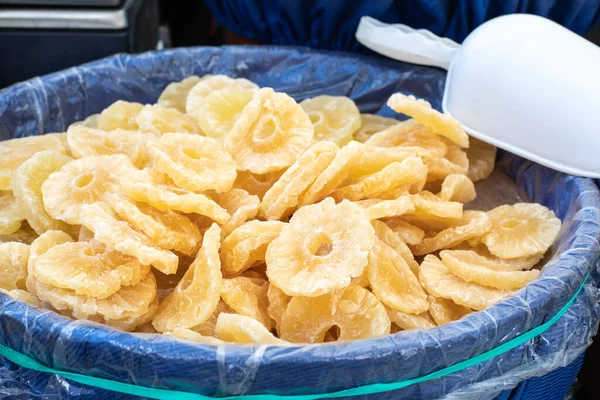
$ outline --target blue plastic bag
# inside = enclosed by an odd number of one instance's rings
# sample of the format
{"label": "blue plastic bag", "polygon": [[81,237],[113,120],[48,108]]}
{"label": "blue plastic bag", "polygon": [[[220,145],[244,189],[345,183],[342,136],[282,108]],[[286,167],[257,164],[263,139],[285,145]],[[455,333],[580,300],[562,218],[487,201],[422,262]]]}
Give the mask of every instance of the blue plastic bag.
{"label": "blue plastic bag", "polygon": [[[129,334],[84,321],[73,321],[46,310],[36,309],[0,294],[0,344],[34,359],[51,368],[137,385],[209,395],[282,394],[324,394],[359,386],[403,381],[423,376],[489,351],[549,321],[573,297],[574,302],[551,328],[515,348],[493,358],[440,378],[368,397],[394,400],[401,397],[438,398],[492,398],[530,376],[540,376],[573,362],[589,345],[599,323],[599,281],[600,193],[593,181],[564,175],[503,152],[497,165],[527,193],[531,200],[549,206],[565,223],[541,277],[504,302],[442,327],[423,331],[410,331],[376,339],[339,344],[283,348],[268,346],[208,346],[193,344],[166,337]],[[167,84],[193,74],[220,73],[249,79],[262,86],[270,86],[299,100],[321,94],[350,95],[362,111],[391,115],[384,103],[392,93],[400,91],[427,99],[439,108],[446,73],[441,70],[370,57],[322,52],[301,48],[235,47],[184,49],[133,56],[121,55],[19,84],[0,92],[0,140],[65,130],[69,124],[97,112],[119,99],[153,103]],[[25,370],[4,359],[0,363],[0,398],[125,398],[122,394],[87,386],[50,374]],[[574,297],[589,274],[580,294]]]}

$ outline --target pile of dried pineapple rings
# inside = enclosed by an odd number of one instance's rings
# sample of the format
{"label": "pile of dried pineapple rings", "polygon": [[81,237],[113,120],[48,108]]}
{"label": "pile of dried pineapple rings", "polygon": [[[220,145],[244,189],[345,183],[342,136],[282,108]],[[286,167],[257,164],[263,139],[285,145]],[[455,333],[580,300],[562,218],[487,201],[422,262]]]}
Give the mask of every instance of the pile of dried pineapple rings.
{"label": "pile of dried pineapple rings", "polygon": [[458,319],[475,310],[481,310],[505,298],[538,276],[536,266],[557,236],[561,224],[551,211],[538,204],[503,205],[488,212],[463,210],[463,204],[475,199],[474,181],[486,178],[494,169],[495,147],[468,138],[457,122],[431,108],[430,103],[397,93],[387,103],[393,110],[413,118],[403,122],[359,112],[351,98],[320,96],[297,103],[289,96],[242,79],[208,75],[202,78],[194,76],[168,86],[153,106],[118,100],[99,114],[70,126],[67,132],[0,142],[0,288],[10,296],[73,318],[99,322],[121,330],[165,334],[212,345],[229,342],[277,344],[333,342],[377,337],[402,330],[431,328]]}

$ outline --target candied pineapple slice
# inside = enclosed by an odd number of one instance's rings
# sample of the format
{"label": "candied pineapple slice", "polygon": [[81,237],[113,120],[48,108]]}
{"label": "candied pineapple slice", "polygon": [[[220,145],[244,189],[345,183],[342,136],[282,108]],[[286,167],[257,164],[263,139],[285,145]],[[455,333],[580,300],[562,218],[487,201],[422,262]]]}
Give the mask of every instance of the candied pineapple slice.
{"label": "candied pineapple slice", "polygon": [[0,193],[0,235],[9,235],[15,233],[21,228],[22,222],[26,219],[26,215],[29,211],[25,202],[18,197],[15,197],[11,191],[5,191]]}
{"label": "candied pineapple slice", "polygon": [[193,133],[197,134],[201,132],[195,119],[172,108],[167,108],[157,105],[145,105],[135,117],[135,120],[141,132],[151,133],[157,136],[170,132],[185,133]]}
{"label": "candied pineapple slice", "polygon": [[445,201],[459,202],[464,204],[474,200],[476,197],[476,191],[473,182],[466,175],[456,174],[451,174],[445,178],[442,184],[441,190],[438,194],[439,198]]}
{"label": "candied pineapple slice", "polygon": [[269,284],[266,280],[241,276],[235,278],[227,279],[223,279],[221,295],[222,300],[236,313],[250,317],[258,321],[269,330],[271,329],[271,319],[268,312],[269,301],[267,295]]}
{"label": "candied pineapple slice", "polygon": [[28,260],[30,253],[30,246],[22,243],[12,242],[0,244],[0,288],[9,291],[19,289],[26,289],[27,267]]}
{"label": "candied pineapple slice", "polygon": [[355,202],[366,210],[371,220],[382,219],[382,218],[400,216],[407,213],[412,212],[415,210],[413,203],[408,196],[402,196],[392,200],[368,199]]}
{"label": "candied pineapple slice", "polygon": [[386,307],[387,312],[390,319],[392,323],[396,325],[403,330],[428,329],[436,327],[436,322],[432,318],[429,312],[427,312],[420,314],[411,314],[400,311],[392,308]]}
{"label": "candied pineapple slice", "polygon": [[211,194],[212,199],[216,201],[219,205],[227,210],[227,212],[231,214],[231,218],[221,227],[222,231],[221,232],[222,239],[226,238],[233,231],[247,221],[253,219],[258,213],[260,201],[257,195],[250,195],[247,191],[240,189],[234,188],[224,193]]}
{"label": "candied pineapple slice", "polygon": [[173,108],[183,113],[186,113],[186,103],[188,94],[195,85],[203,79],[204,79],[194,75],[177,82],[173,82],[166,86],[156,102],[163,107],[168,108]]}
{"label": "candied pineapple slice", "polygon": [[468,177],[474,182],[488,178],[494,169],[497,150],[495,146],[483,142],[475,138],[471,137],[470,140],[470,145],[466,152],[467,157],[469,161]]}
{"label": "candied pineapple slice", "polygon": [[429,312],[435,321],[435,323],[439,326],[458,320],[472,312],[470,308],[454,303],[452,300],[432,296],[428,296],[429,308]]}
{"label": "candied pineapple slice", "polygon": [[71,236],[62,231],[48,230],[34,240],[33,241],[30,246],[30,252],[27,264],[27,274],[26,285],[28,292],[35,296],[37,296],[35,288],[35,284],[36,280],[34,267],[38,257],[47,252],[52,247],[65,243],[74,241]]}
{"label": "candied pineapple slice", "polygon": [[343,96],[336,96],[323,95],[304,100],[300,104],[310,119],[313,125],[315,134],[314,141],[331,141],[335,143],[339,146],[343,146],[352,140],[353,135],[361,126],[361,115],[355,103],[350,98]]}
{"label": "candied pineapple slice", "polygon": [[276,338],[265,326],[258,321],[250,317],[236,314],[221,313],[218,317],[215,329],[218,337],[222,340],[228,342],[244,344],[253,344],[290,345],[286,341]]}
{"label": "candied pineapple slice", "polygon": [[162,333],[167,336],[170,336],[198,343],[210,345],[217,345],[226,344],[226,342],[220,339],[210,336],[206,336],[186,328],[176,328],[172,331]]}
{"label": "candied pineapple slice", "polygon": [[255,91],[258,90],[258,86],[252,82],[243,78],[234,79],[224,75],[208,75],[201,78],[199,82],[191,88],[187,95],[185,109],[186,107],[186,113],[196,119],[202,111],[204,106],[203,99],[212,93],[227,87],[231,87]]}
{"label": "candied pineapple slice", "polygon": [[120,100],[112,104],[101,112],[96,119],[96,125],[98,129],[109,131],[120,129],[135,131],[139,129],[136,119],[137,116],[144,106],[142,104]]}
{"label": "candied pineapple slice", "polygon": [[222,140],[231,129],[241,114],[247,104],[251,101],[256,89],[250,89],[232,85],[215,91],[202,98],[200,102],[200,110],[197,116],[199,125],[204,134],[210,137],[217,139]]}

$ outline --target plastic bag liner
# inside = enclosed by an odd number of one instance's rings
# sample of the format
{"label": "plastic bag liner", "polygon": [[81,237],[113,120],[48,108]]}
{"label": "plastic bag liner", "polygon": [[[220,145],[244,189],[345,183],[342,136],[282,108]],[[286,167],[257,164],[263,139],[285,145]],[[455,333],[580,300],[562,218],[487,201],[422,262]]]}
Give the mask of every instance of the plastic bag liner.
{"label": "plastic bag liner", "polygon": [[[129,334],[84,321],[73,321],[46,310],[36,309],[0,294],[0,349],[7,358],[9,353],[34,360],[53,371],[81,374],[133,386],[135,395],[162,398],[203,398],[192,394],[208,396],[235,396],[273,394],[282,396],[303,395],[302,399],[331,397],[330,393],[365,386],[339,395],[361,394],[353,398],[492,398],[532,376],[542,376],[575,360],[590,344],[598,326],[600,277],[598,266],[600,227],[600,194],[594,181],[568,176],[501,152],[498,166],[526,192],[531,200],[549,206],[563,221],[563,228],[540,278],[501,303],[444,326],[424,331],[409,331],[375,339],[336,344],[289,347],[259,346],[212,346],[196,344],[158,335]],[[245,78],[287,93],[299,100],[321,94],[351,96],[363,112],[393,115],[383,104],[392,93],[400,91],[427,99],[439,109],[445,76],[445,71],[382,59],[297,48],[248,47],[182,49],[134,56],[120,55],[19,84],[0,92],[0,140],[65,130],[69,124],[97,112],[119,99],[153,103],[167,84],[193,74],[219,73]],[[19,364],[3,359],[0,363],[0,397],[21,398],[125,398],[124,394],[78,383],[53,373],[36,371],[21,358],[10,357]],[[164,389],[160,393],[142,388]],[[440,370],[440,374],[421,379]]]}

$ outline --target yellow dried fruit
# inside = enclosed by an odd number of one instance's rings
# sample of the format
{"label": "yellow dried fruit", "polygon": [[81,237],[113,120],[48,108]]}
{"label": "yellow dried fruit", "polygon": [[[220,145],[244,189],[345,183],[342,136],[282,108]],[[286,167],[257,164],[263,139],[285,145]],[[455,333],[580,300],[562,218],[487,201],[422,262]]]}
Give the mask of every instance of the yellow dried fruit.
{"label": "yellow dried fruit", "polygon": [[469,308],[455,303],[451,300],[432,296],[428,296],[427,300],[428,300],[430,306],[429,313],[433,318],[438,326],[440,326],[460,319],[473,311]]}
{"label": "yellow dried fruit", "polygon": [[27,268],[27,264],[30,252],[30,246],[22,243],[12,242],[0,244],[0,288],[7,290],[26,289]]}
{"label": "yellow dried fruit", "polygon": [[62,139],[58,134],[46,134],[46,135],[26,137],[8,140],[0,142],[0,190],[11,190],[11,179],[14,172],[18,167],[36,153],[45,150],[54,150],[63,154],[68,154],[68,149]]}
{"label": "yellow dried fruit", "polygon": [[22,222],[26,219],[25,215],[28,211],[26,204],[14,196],[12,192],[8,191],[0,192],[0,235],[9,235],[18,231],[21,227]]}
{"label": "yellow dried fruit", "polygon": [[421,314],[411,314],[400,311],[392,308],[386,307],[387,312],[390,319],[392,323],[396,325],[403,330],[428,329],[436,327],[436,322],[431,318],[429,311]]}
{"label": "yellow dried fruit", "polygon": [[199,101],[200,112],[196,116],[200,127],[204,134],[213,138],[222,140],[232,128],[246,106],[252,99],[256,89],[250,89],[232,85],[212,92]]}
{"label": "yellow dried fruit", "polygon": [[535,203],[519,203],[512,205],[505,205],[495,208],[487,213],[491,221],[491,228],[488,233],[483,236],[482,241],[493,255],[506,259],[531,256],[538,254],[545,253],[557,237],[561,227],[561,222],[552,211],[542,205]]}
{"label": "yellow dried fruit", "polygon": [[363,143],[369,139],[373,134],[380,132],[393,125],[399,124],[396,119],[384,117],[378,115],[372,114],[363,113],[360,114],[361,120],[361,125],[359,130],[354,132],[353,136],[356,141]]}
{"label": "yellow dried fruit", "polygon": [[36,280],[36,291],[40,300],[47,302],[56,310],[69,312],[76,319],[89,319],[105,323],[121,321],[129,326],[133,320],[138,320],[150,311],[156,297],[156,282],[153,274],[149,272],[144,279],[135,285],[122,287],[117,292],[106,298],[102,299],[77,294],[72,290],[46,285]]}
{"label": "yellow dried fruit", "polygon": [[433,181],[442,180],[451,174],[462,174],[464,175],[468,173],[469,162],[465,152],[459,148],[455,147],[449,149],[445,156],[441,158],[439,157],[423,156],[423,160],[428,169],[428,174],[427,181]]}
{"label": "yellow dried fruit", "polygon": [[267,246],[278,237],[286,224],[279,221],[263,221],[253,220],[243,224],[231,232],[224,240],[221,249],[221,253],[222,267],[224,272],[229,275],[237,275],[252,267],[254,265],[265,260],[265,254],[267,250]]}
{"label": "yellow dried fruit", "polygon": [[18,289],[8,290],[0,288],[0,293],[3,293],[14,299],[31,305],[35,307],[41,307],[40,301],[36,297],[32,295],[28,292],[24,290]]}
{"label": "yellow dried fruit", "polygon": [[72,231],[70,227],[62,221],[58,221],[51,217],[45,210],[42,192],[42,186],[45,180],[53,173],[59,170],[66,164],[72,160],[72,158],[54,150],[38,152],[22,164],[14,173],[11,182],[14,194],[22,206],[21,215],[26,217],[29,224],[39,235],[48,230],[62,230],[67,232]]}
{"label": "yellow dried fruit", "polygon": [[442,157],[448,152],[448,147],[443,138],[437,135],[426,127],[414,120],[407,120],[391,126],[384,130],[372,136],[364,143],[371,148],[388,148],[388,151],[394,150],[397,153],[403,152],[410,153],[416,156],[438,157]]}
{"label": "yellow dried fruit", "polygon": [[359,178],[355,181],[350,181],[348,185],[342,187],[333,192],[332,196],[337,200],[346,199],[354,201],[360,200],[364,198],[374,197],[406,184],[413,184],[424,185],[427,177],[427,169],[420,157],[411,157],[401,162],[395,162],[388,165],[376,173]]}
{"label": "yellow dried fruit", "polygon": [[226,344],[226,342],[217,338],[209,336],[205,336],[198,333],[194,331],[184,328],[175,328],[174,331],[166,332],[162,335],[166,335],[198,343],[210,345],[217,345]]}
{"label": "yellow dried fruit", "polygon": [[245,108],[225,138],[225,148],[233,157],[237,163],[238,169],[247,170],[256,174],[262,174],[283,169],[293,164],[301,153],[309,147],[313,139],[314,131],[309,118],[300,106],[290,97],[283,93],[276,93],[270,88],[263,88],[256,92],[253,98]]}
{"label": "yellow dried fruit", "polygon": [[195,224],[185,215],[172,211],[161,211],[143,203],[134,203],[123,196],[114,194],[107,197],[108,203],[118,216],[129,223],[137,230],[145,234],[156,244],[163,249],[174,250],[187,254],[193,254],[197,248],[202,236],[201,232]]}
{"label": "yellow dried fruit", "polygon": [[73,241],[72,237],[63,231],[49,230],[41,235],[32,242],[30,248],[30,253],[27,264],[27,274],[26,285],[27,289],[32,295],[37,296],[35,288],[36,279],[34,267],[38,257],[47,252],[52,247],[65,243]]}
{"label": "yellow dried fruit", "polygon": [[393,200],[368,199],[355,202],[366,210],[371,220],[381,219],[382,218],[400,216],[407,213],[412,212],[415,210],[413,203],[408,196],[403,196]]}
{"label": "yellow dried fruit", "polygon": [[345,289],[316,297],[295,297],[291,299],[281,321],[281,339],[296,343],[319,343],[324,341],[326,333],[333,327],[338,327],[340,332],[338,341],[365,339],[389,334],[391,323],[384,306],[374,295],[367,290],[359,286],[351,286]]}
{"label": "yellow dried fruit", "polygon": [[441,199],[445,201],[459,202],[464,204],[474,200],[476,197],[476,191],[473,183],[466,175],[454,174],[450,174],[444,180],[441,189],[437,196]]}
{"label": "yellow dried fruit", "polygon": [[145,313],[126,318],[116,320],[104,317],[99,315],[90,317],[89,319],[96,322],[102,323],[117,329],[130,332],[136,330],[140,326],[148,325],[155,313],[158,307],[158,299],[156,295]]}
{"label": "yellow dried fruit", "polygon": [[375,239],[375,234],[366,211],[359,206],[348,201],[344,201],[336,205],[332,198],[328,198],[317,204],[303,207],[294,214],[279,236],[269,244],[266,255],[267,275],[272,282],[290,296],[319,296],[334,290],[348,287],[352,279],[361,275],[368,262],[369,252]]}
{"label": "yellow dried fruit", "polygon": [[[484,258],[484,259],[479,258],[473,262],[478,265],[482,263],[488,268],[502,270],[514,270],[512,271],[529,270],[536,266],[544,257],[543,253],[527,257],[523,257],[507,259],[501,259],[491,254],[485,245],[481,244],[475,247],[469,247],[469,250],[473,250],[478,255]],[[467,257],[461,257],[461,261],[469,262],[474,261]],[[457,256],[456,252],[454,256]],[[460,250],[458,247],[456,249]]]}
{"label": "yellow dried fruit", "polygon": [[103,243],[108,247],[126,255],[136,258],[144,265],[151,265],[166,274],[171,274],[176,272],[178,264],[178,259],[176,255],[169,251],[160,248],[150,240],[147,236],[136,231],[126,222],[119,219],[109,206],[104,203],[98,202],[88,205],[84,205],[81,209],[81,224],[93,232],[95,239]]}
{"label": "yellow dried fruit", "polygon": [[400,236],[384,223],[380,221],[371,221],[372,225],[375,230],[376,236],[383,242],[399,253],[414,274],[417,275],[419,266],[414,257],[410,249]]}
{"label": "yellow dried fruit", "polygon": [[221,224],[226,223],[230,217],[226,210],[219,206],[215,201],[204,195],[191,192],[173,185],[153,183],[148,175],[142,171],[135,171],[135,173],[131,174],[121,181],[123,193],[131,199],[135,201],[149,204],[155,208],[164,211],[173,210],[185,213],[194,213],[206,216]]}
{"label": "yellow dried fruit", "polygon": [[362,144],[352,141],[338,151],[332,161],[305,192],[300,198],[300,206],[317,203],[329,195],[346,180],[355,161],[361,158],[364,148]]}
{"label": "yellow dried fruit", "polygon": [[176,328],[192,328],[208,320],[215,310],[219,301],[222,285],[221,265],[218,254],[220,243],[220,228],[214,223],[211,228],[205,233],[201,247],[196,256],[195,260],[173,292],[162,301],[152,323],[156,330],[160,332],[171,331]]}
{"label": "yellow dried fruit", "polygon": [[282,175],[282,171],[277,171],[261,175],[252,174],[250,171],[238,171],[236,179],[234,183],[234,188],[242,189],[248,192],[249,194],[258,196],[261,201],[265,194]]}
{"label": "yellow dried fruit", "polygon": [[109,131],[120,129],[136,131],[139,127],[136,121],[137,116],[144,106],[142,104],[138,103],[119,100],[103,110],[98,116],[96,120],[97,128],[102,130]]}
{"label": "yellow dried fruit", "polygon": [[221,313],[235,313],[223,300],[219,300],[215,310],[214,311],[205,322],[195,326],[192,329],[193,331],[205,336],[216,336],[215,328],[218,317]]}
{"label": "yellow dried fruit", "polygon": [[377,237],[369,255],[368,275],[370,285],[374,293],[380,301],[389,307],[408,313],[419,314],[428,310],[427,296],[421,287],[417,278],[406,262],[396,250]]}
{"label": "yellow dried fruit", "polygon": [[419,269],[419,280],[421,284],[431,295],[449,299],[460,305],[476,310],[482,310],[510,296],[514,292],[500,290],[486,287],[475,283],[469,283],[452,274],[448,268],[434,255],[426,255]]}
{"label": "yellow dried fruit", "polygon": [[111,131],[105,131],[98,129],[91,128],[81,125],[71,125],[67,132],[67,136],[70,148],[74,157],[79,158],[104,155],[123,154],[127,156],[135,166],[142,168],[148,163],[147,149],[148,135],[142,134],[136,131],[118,129]]}
{"label": "yellow dried fruit", "polygon": [[231,218],[221,227],[222,231],[221,233],[222,239],[226,238],[232,231],[247,221],[252,219],[257,215],[260,201],[258,196],[252,195],[241,189],[234,188],[224,193],[217,193],[211,194],[212,199],[216,201],[220,206],[226,209],[231,216]]}
{"label": "yellow dried fruit", "polygon": [[201,78],[201,79],[189,92],[186,99],[186,113],[196,119],[203,110],[203,99],[212,93],[223,88],[230,87],[255,91],[258,90],[258,86],[252,82],[243,78],[234,79],[224,75],[208,75]]}
{"label": "yellow dried fruit", "polygon": [[102,243],[92,242],[67,242],[53,246],[36,258],[33,268],[35,279],[53,287],[62,288],[73,290],[76,294],[90,296],[99,299],[103,299],[115,293],[123,286],[137,285],[149,272],[151,268],[147,265],[141,265],[136,259],[108,249]]}
{"label": "yellow dried fruit", "polygon": [[154,145],[150,151],[152,157],[154,169],[169,176],[177,186],[191,191],[198,192],[209,190],[214,190],[218,192],[224,192],[231,189],[236,177],[236,163],[222,147],[213,139],[201,136],[182,133],[168,133],[154,141]]}
{"label": "yellow dried fruit", "polygon": [[173,108],[183,113],[186,113],[186,103],[188,94],[195,85],[203,79],[197,76],[190,76],[178,82],[173,82],[166,86],[158,98],[157,103],[163,107],[169,108]]}
{"label": "yellow dried fruit", "polygon": [[221,313],[218,318],[215,329],[218,337],[222,340],[228,342],[246,344],[252,344],[289,345],[286,341],[276,338],[267,328],[258,321],[250,317],[236,314]]}
{"label": "yellow dried fruit", "polygon": [[451,248],[469,239],[481,237],[489,231],[492,225],[490,219],[485,212],[479,211],[470,211],[464,211],[463,216],[458,224],[449,228],[445,229],[438,233],[423,239],[422,243],[413,246],[413,251],[415,255],[422,255],[434,252],[441,249]]}
{"label": "yellow dried fruit", "polygon": [[463,204],[456,202],[448,202],[440,199],[431,193],[423,191],[417,195],[409,195],[415,207],[415,212],[400,217],[411,224],[416,226],[421,229],[435,231],[439,231],[454,226],[459,223],[463,215]]}
{"label": "yellow dried fruit", "polygon": [[309,99],[303,100],[300,104],[312,122],[314,129],[314,141],[321,141],[327,140],[335,143],[339,146],[343,146],[352,140],[353,135],[361,126],[361,115],[355,103],[350,98],[343,96],[336,96],[322,95]]}
{"label": "yellow dried fruit", "polygon": [[398,218],[389,218],[384,221],[406,244],[411,245],[415,245],[421,243],[426,233],[421,229],[409,223]]}
{"label": "yellow dried fruit", "polygon": [[69,127],[74,126],[82,125],[83,126],[93,128],[97,128],[97,122],[99,115],[100,114],[92,114],[87,117],[83,120],[72,123]]}
{"label": "yellow dried fruit", "polygon": [[481,141],[471,136],[470,141],[470,145],[466,152],[467,157],[469,161],[468,177],[474,182],[488,178],[494,169],[497,149],[492,145]]}
{"label": "yellow dried fruit", "polygon": [[268,285],[267,295],[269,304],[268,307],[268,313],[274,323],[274,325],[278,334],[281,334],[281,320],[284,313],[292,297],[286,295],[283,291],[272,284]]}
{"label": "yellow dried fruit", "polygon": [[[454,253],[458,250],[452,251],[445,251],[440,252],[440,256],[445,266],[455,275],[467,282],[474,282],[478,284],[503,290],[514,290],[519,289],[538,277],[540,272],[539,270],[521,271],[502,269],[500,264],[487,261],[485,258],[477,255],[474,257],[470,254],[475,260],[482,258],[488,262],[482,264],[478,264],[471,262],[465,262],[461,261],[461,253],[457,259]],[[492,264],[495,268],[487,268],[488,264]]]}
{"label": "yellow dried fruit", "polygon": [[172,108],[167,108],[157,105],[145,105],[135,117],[136,122],[141,132],[151,133],[157,136],[167,133],[175,132],[180,133],[188,133],[199,134],[201,131],[195,119]]}
{"label": "yellow dried fruit", "polygon": [[83,205],[90,204],[104,199],[107,193],[119,191],[121,178],[128,179],[138,170],[125,155],[111,155],[107,156],[88,157],[68,162],[58,171],[51,174],[42,184],[42,194],[45,211],[52,217],[66,222],[73,225],[80,224],[80,211]]}
{"label": "yellow dried fruit", "polygon": [[396,93],[389,98],[387,103],[389,107],[395,111],[409,116],[431,129],[434,133],[447,138],[462,147],[469,147],[469,138],[458,122],[451,117],[441,113],[432,108],[430,103],[421,99],[417,99],[413,96],[407,96],[400,93]]}
{"label": "yellow dried fruit", "polygon": [[269,284],[266,280],[244,277],[237,277],[229,279],[223,279],[221,295],[222,300],[236,313],[250,317],[258,321],[269,330],[271,329],[271,319],[268,312],[269,300],[267,296],[267,292]]}
{"label": "yellow dried fruit", "polygon": [[326,141],[316,143],[303,153],[293,165],[289,167],[265,194],[259,207],[261,213],[266,219],[275,220],[280,219],[292,213],[298,204],[300,197],[307,189],[327,167],[331,162],[339,149],[334,143]]}

